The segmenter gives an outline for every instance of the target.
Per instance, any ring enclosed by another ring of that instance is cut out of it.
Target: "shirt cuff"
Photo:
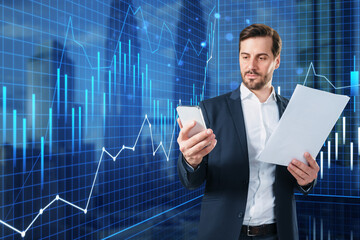
[[[309,184],[308,185],[302,186],[299,185],[299,186],[304,193],[308,193],[311,189],[313,182]]]
[[[186,161],[184,157],[183,158],[183,162],[185,163],[185,167],[189,172],[193,172],[199,168],[200,168],[200,165],[195,169]]]

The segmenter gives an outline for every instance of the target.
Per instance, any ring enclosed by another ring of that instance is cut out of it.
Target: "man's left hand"
[[[300,161],[296,159],[293,159],[287,168],[290,173],[294,176],[300,186],[305,186],[313,182],[316,178],[320,168],[319,167],[315,159],[307,152],[305,152],[304,155],[305,158],[309,164],[309,166]]]

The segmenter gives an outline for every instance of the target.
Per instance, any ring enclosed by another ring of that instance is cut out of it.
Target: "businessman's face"
[[[240,45],[240,49],[239,58],[241,74],[243,82],[248,89],[253,90],[258,90],[262,89],[265,85],[271,85],[271,82],[274,70],[278,68],[280,64],[280,55],[275,58],[271,50],[272,48],[272,37],[256,37],[254,38],[249,38],[241,41]]]

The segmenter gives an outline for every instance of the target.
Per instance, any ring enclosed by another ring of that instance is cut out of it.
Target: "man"
[[[286,167],[258,161],[259,156],[285,109],[288,100],[275,93],[272,83],[273,72],[280,66],[281,38],[275,30],[263,24],[254,24],[247,27],[240,33],[239,48],[239,60],[242,79],[242,84],[234,91],[199,103],[208,129],[188,139],[188,133],[195,123],[184,126],[177,119],[181,129],[178,139],[181,152],[178,163],[178,171],[181,182],[187,189],[194,189],[200,186],[206,181],[204,197],[202,201],[201,212],[198,234],[198,239],[252,239],[265,240],[276,239],[285,240],[298,239],[298,234],[294,188],[306,195],[315,185],[319,167],[314,158],[307,153],[303,153],[309,165],[307,165],[295,159]]]

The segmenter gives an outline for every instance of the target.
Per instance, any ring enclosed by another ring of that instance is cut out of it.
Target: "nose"
[[[249,70],[251,70],[256,69],[257,65],[256,58],[251,58],[249,61],[249,66],[248,64]]]

